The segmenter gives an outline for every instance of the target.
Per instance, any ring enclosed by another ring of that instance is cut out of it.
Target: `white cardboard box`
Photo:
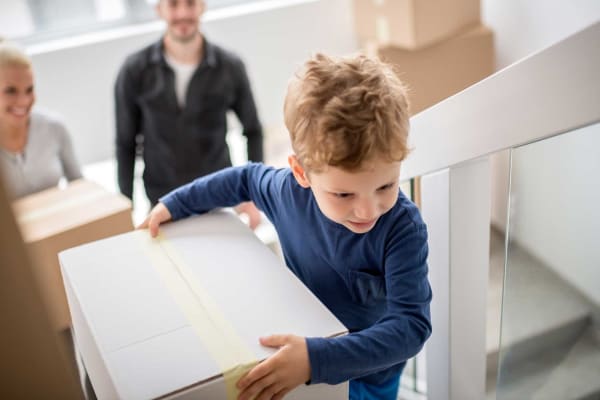
[[[150,238],[148,231],[135,231],[63,251],[59,256],[73,324],[75,343],[99,399],[227,399],[226,386],[213,346],[208,348],[197,326],[177,301],[179,295],[165,282],[163,270],[157,267],[157,254],[154,250],[162,251],[166,248],[172,264],[163,263],[162,268],[169,268],[181,277],[181,264],[190,275],[188,286],[198,285],[210,301],[206,305],[224,319],[243,345],[260,361],[276,351],[259,345],[258,337],[278,333],[289,333],[311,337],[330,337],[345,334],[347,330],[250,230],[233,214],[220,211],[161,226],[162,244]],[[348,387],[347,383],[339,385],[302,385],[288,395],[287,399],[348,399]]]

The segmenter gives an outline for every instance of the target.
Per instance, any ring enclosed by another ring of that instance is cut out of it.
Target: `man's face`
[[[321,212],[329,219],[344,226],[351,231],[359,234],[368,232],[375,226],[379,218],[394,206],[398,198],[400,167],[400,162],[388,162],[374,161],[358,172],[350,172],[331,166],[319,173],[312,172],[304,174],[305,182],[298,182],[303,186],[311,188]],[[295,170],[295,176],[298,177]]]
[[[201,0],[160,0],[156,7],[157,15],[167,23],[167,34],[174,40],[180,42],[188,42],[194,39],[199,32],[199,24],[200,18],[204,10],[204,2]]]

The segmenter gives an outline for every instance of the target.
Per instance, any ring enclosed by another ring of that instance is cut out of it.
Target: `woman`
[[[4,174],[9,193],[16,198],[45,189],[56,186],[62,177],[71,180],[82,177],[79,166],[75,158],[70,138],[63,124],[54,118],[39,111],[31,111],[35,100],[31,60],[18,48],[0,39],[0,169]]]

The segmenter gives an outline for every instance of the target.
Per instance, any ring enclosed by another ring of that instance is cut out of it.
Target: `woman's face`
[[[33,82],[33,76],[31,68],[23,66],[5,66],[0,68],[0,123],[12,126],[21,126],[27,124],[31,110],[35,100],[35,96]]]

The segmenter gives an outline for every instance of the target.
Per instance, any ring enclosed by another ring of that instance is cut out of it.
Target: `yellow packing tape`
[[[43,218],[48,216],[68,209],[72,207],[90,203],[108,195],[109,194],[101,190],[88,193],[85,193],[69,198],[64,199],[59,203],[48,205],[42,208],[30,211],[19,216],[18,216],[19,223],[27,223],[37,219]]]
[[[161,234],[153,240],[147,230],[140,230],[135,232],[144,248],[145,253],[149,256],[153,265],[204,346],[209,352],[222,371],[227,391],[227,398],[231,400],[237,399],[239,392],[235,385],[239,378],[256,365],[258,361],[253,353],[244,343],[231,324],[227,321],[216,303],[202,287],[191,271],[186,262],[167,239]]]

